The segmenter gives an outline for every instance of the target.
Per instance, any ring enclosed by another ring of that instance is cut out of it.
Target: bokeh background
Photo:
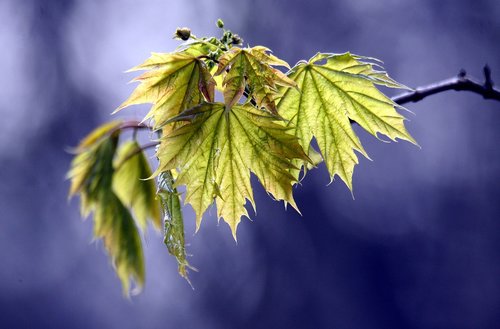
[[[0,328],[441,328],[499,328],[500,315],[500,104],[466,92],[446,92],[407,106],[415,115],[408,114],[407,126],[422,148],[405,143],[383,143],[358,130],[372,161],[361,159],[354,176],[354,201],[346,187],[338,180],[328,186],[329,177],[324,167],[310,173],[295,194],[303,216],[270,199],[255,182],[258,214],[240,224],[236,246],[226,224],[217,225],[214,209],[205,218],[200,232],[194,235],[193,210],[186,208],[187,234],[192,263],[201,271],[190,274],[195,291],[176,273],[176,263],[167,253],[160,235],[151,230],[145,237],[147,280],[144,292],[128,301],[122,297],[120,284],[100,243],[92,242],[92,222],[79,219],[77,199],[67,203],[68,183],[64,177],[72,156],[65,152],[96,125],[110,119],[109,114],[135,87],[127,83],[133,76],[122,72],[148,58],[150,51],[170,52],[178,43],[170,38],[176,27],[189,26],[197,36],[219,34],[214,23],[220,17],[250,45],[265,45],[291,64],[320,52],[353,52],[382,59],[390,75],[412,88],[453,76],[462,68],[480,79],[482,65],[489,63],[494,76],[500,83],[500,3],[496,0],[349,1],[221,0],[198,1],[22,0],[0,1],[0,116],[3,120],[0,129]],[[125,110],[127,116],[140,119],[147,107]]]

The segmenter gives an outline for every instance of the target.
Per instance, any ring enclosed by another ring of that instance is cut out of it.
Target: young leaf
[[[151,110],[144,119],[153,118],[155,129],[160,129],[167,121],[180,113],[184,110],[192,107],[200,103],[204,100],[213,101],[215,83],[211,75],[203,61],[188,53],[153,53],[151,57],[142,64],[133,68],[128,71],[149,70],[133,80],[141,83],[133,92],[130,97],[115,110],[115,112],[134,104],[153,103]]]
[[[106,131],[111,133],[114,129],[112,124],[106,124],[92,132],[77,148],[78,154],[73,161],[67,177],[71,179],[70,196],[79,193],[81,197],[81,210],[83,217],[94,211],[94,230],[96,238],[103,238],[105,246],[111,258],[117,273],[122,283],[124,294],[128,294],[131,279],[137,282],[139,288],[144,283],[144,268],[141,241],[135,224],[129,212],[114,193],[112,187],[114,171],[113,162],[118,142],[118,131],[106,136]]]
[[[249,97],[254,97],[258,108],[263,107],[277,116],[275,101],[279,95],[277,86],[295,87],[296,83],[281,72],[270,65],[275,65],[289,67],[287,63],[268,53],[269,50],[264,47],[258,46],[251,48],[233,48],[220,57],[218,70],[215,75],[219,75],[228,70],[223,82],[224,90],[224,97],[227,108],[230,108],[239,101],[247,85],[249,90]]]
[[[289,77],[296,82],[300,91],[293,89],[287,89],[279,102],[278,107],[280,115],[289,120],[292,133],[299,138],[299,143],[306,149],[314,136],[317,140],[320,150],[332,180],[337,174],[352,191],[352,178],[354,167],[358,162],[355,150],[368,157],[357,136],[352,129],[349,119],[356,121],[363,128],[378,138],[377,134],[383,134],[393,140],[397,138],[416,143],[406,130],[404,123],[404,117],[397,113],[395,108],[400,107],[379,91],[374,85],[382,85],[393,88],[407,88],[388,77],[384,71],[376,71],[368,60],[372,59],[346,53],[337,55],[327,54],[318,54],[306,62],[301,62],[289,72]],[[324,65],[316,63],[323,60],[327,60]]]
[[[136,141],[129,141],[122,144],[119,149],[115,161],[115,173],[113,177],[113,190],[122,202],[124,204],[132,209],[138,221],[140,227],[145,231],[147,224],[147,218],[151,219],[156,228],[160,229],[161,225],[160,203],[156,198],[156,187],[153,179],[149,179],[152,175],[149,163],[145,157],[144,153],[140,151],[140,147]]]
[[[275,122],[275,117],[264,111],[256,109],[250,105],[235,105],[229,109],[223,103],[205,103],[186,111],[171,121],[188,121],[188,123],[176,129],[162,139],[157,155],[160,161],[159,172],[178,168],[179,172],[175,185],[186,185],[186,193],[185,202],[192,205],[196,213],[198,229],[204,212],[216,197],[218,217],[224,219],[229,225],[235,238],[237,226],[242,215],[249,217],[245,207],[246,199],[255,207],[250,180],[250,171],[256,175],[268,193],[278,200],[283,200],[296,207],[292,194],[292,184],[296,179],[287,171],[293,167],[291,159],[309,160],[295,137],[287,133],[287,128]]]
[[[164,215],[164,242],[170,254],[176,258],[178,265],[178,273],[189,282],[188,273],[188,269],[197,270],[187,262],[186,254],[184,232],[184,225],[180,200],[180,197],[174,185],[174,180],[170,171],[159,173],[158,180],[158,197],[160,198]]]
[[[103,141],[104,137],[120,126],[121,121],[111,121],[113,122],[106,123],[96,128],[83,139],[75,149],[77,154],[72,161],[70,169],[66,177],[71,180],[71,184],[69,192],[69,197],[70,197],[82,191],[86,182],[94,167],[96,160],[95,156],[98,150],[100,143]]]
[[[215,52],[220,48],[216,45],[218,40],[214,38],[201,38],[194,40],[189,40],[180,45],[176,50],[178,52],[182,52],[190,54],[194,56],[207,56],[211,52]]]
[[[96,204],[94,220],[94,233],[97,238],[102,238],[105,246],[111,258],[118,276],[121,281],[124,295],[128,295],[130,287],[130,280],[134,280],[139,289],[144,285],[145,273],[142,246],[138,230],[132,217],[128,210],[110,189],[107,193],[103,193]]]
[[[81,200],[81,210],[82,216],[87,216],[94,208],[99,199],[100,195],[110,190],[112,181],[113,171],[112,163],[118,141],[118,135],[117,133],[95,142],[84,149],[80,148],[80,152],[73,160],[67,176],[71,181],[69,196],[71,197],[80,192]],[[97,128],[90,136],[100,128]]]
[[[76,148],[76,152],[79,153],[90,147],[94,146],[94,145],[113,131],[117,129],[123,122],[120,120],[116,120],[104,124],[100,126],[95,129],[82,140]]]

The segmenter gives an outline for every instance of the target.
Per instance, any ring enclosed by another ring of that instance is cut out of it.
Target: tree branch
[[[131,120],[127,121],[124,121],[121,125],[117,127],[117,130],[132,129],[136,130],[137,129],[147,129],[151,130],[153,129],[152,127],[148,125],[135,120]]]
[[[418,87],[413,91],[405,93],[392,97],[392,100],[396,103],[400,105],[411,102],[417,102],[428,96],[449,90],[462,91],[470,91],[481,95],[486,99],[491,99],[500,101],[500,90],[493,87],[493,82],[491,78],[491,69],[486,65],[483,70],[485,79],[484,83],[481,83],[467,76],[465,70],[461,70],[459,74],[455,77],[431,84],[426,86]]]
[[[483,69],[484,77],[484,83],[481,83],[467,75],[466,71],[462,69],[457,76],[424,86],[418,87],[413,91],[400,94],[391,98],[394,102],[400,105],[412,102],[416,102],[420,101],[428,96],[451,90],[460,91],[468,91],[476,93],[480,95],[485,99],[491,99],[500,101],[500,90],[494,88],[494,84],[491,75],[491,71],[488,65],[485,65]],[[138,121],[126,121],[116,129],[118,130],[125,129],[147,129],[152,130],[152,127]],[[159,144],[159,142],[153,142],[137,150],[137,153],[145,149],[153,147]],[[250,93],[246,85],[243,95],[248,98]],[[252,96],[249,102],[256,107],[256,100]],[[354,120],[350,119],[350,123],[356,123]],[[207,56],[200,56],[201,59]]]

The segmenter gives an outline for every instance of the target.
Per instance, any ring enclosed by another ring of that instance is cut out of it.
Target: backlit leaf
[[[174,186],[174,180],[170,171],[159,173],[158,180],[158,197],[160,198],[164,215],[164,242],[170,254],[176,258],[178,265],[178,273],[189,282],[188,273],[188,269],[197,270],[188,263],[186,256],[187,256],[185,247],[184,226],[180,198],[176,188]]]
[[[144,120],[151,118],[154,120],[154,128],[159,129],[170,119],[183,111],[200,103],[204,100],[212,101],[214,96],[214,87],[215,83],[211,75],[203,61],[188,53],[181,52],[179,53],[153,53],[151,57],[142,64],[131,69],[130,71],[145,70],[149,70],[132,81],[139,81],[140,85],[136,88],[128,99],[115,110],[116,112],[130,105],[148,103],[154,104]]]
[[[195,40],[191,39],[187,41],[182,44],[177,48],[177,52],[182,52],[190,54],[194,56],[207,56],[211,52],[219,50],[216,44],[215,38],[206,39],[208,38],[203,38]]]
[[[71,168],[67,176],[71,181],[69,196],[71,197],[79,192],[81,198],[81,210],[82,216],[86,217],[94,208],[101,194],[106,193],[111,187],[112,178],[114,171],[111,164],[115,153],[119,134],[115,133],[88,146],[84,149],[80,149],[80,153],[76,155],[71,164]]]
[[[84,138],[74,150],[76,155],[72,161],[70,169],[66,177],[71,180],[71,184],[69,192],[70,197],[82,191],[87,180],[92,173],[96,164],[96,153],[101,154],[102,151],[98,150],[104,138],[119,127],[122,122],[120,121],[111,121],[113,122],[106,123],[96,128]],[[110,152],[114,152],[111,148]],[[113,154],[110,155],[112,158]]]
[[[403,117],[394,109],[400,107],[377,89],[376,84],[394,88],[407,88],[388,77],[384,71],[376,71],[370,59],[346,53],[337,55],[329,54],[317,54],[308,62],[301,62],[290,71],[289,77],[296,82],[300,91],[296,89],[287,89],[279,102],[278,106],[280,115],[289,121],[292,133],[299,138],[300,143],[304,149],[308,147],[313,137],[315,137],[332,180],[337,174],[352,191],[352,178],[354,167],[358,162],[356,151],[368,157],[357,136],[351,126],[349,119],[356,121],[363,128],[378,138],[378,134],[387,135],[392,141],[397,138],[416,143],[406,130]],[[325,64],[317,63],[324,60]]]
[[[90,212],[94,212],[94,233],[97,238],[102,238],[107,251],[122,283],[124,294],[128,294],[131,280],[135,281],[140,289],[144,281],[144,268],[141,241],[135,224],[128,210],[121,202],[115,194],[112,188],[113,177],[114,173],[113,162],[118,142],[119,131],[114,131],[113,124],[108,124],[94,130],[80,145],[86,146],[77,148],[78,153],[72,162],[68,177],[71,181],[70,196],[79,193],[81,198],[81,210],[83,217],[87,216]],[[113,133],[106,135],[105,131]]]
[[[104,245],[110,256],[118,276],[121,281],[124,295],[128,295],[130,288],[130,280],[134,281],[139,289],[144,285],[145,273],[142,246],[138,230],[130,213],[113,192],[110,191],[101,195],[96,205],[94,217],[94,233],[96,237],[103,239]]]
[[[95,129],[82,140],[76,148],[76,152],[80,152],[94,145],[103,138],[114,130],[115,130],[123,123],[120,119],[115,121],[108,122],[100,126]]]
[[[193,206],[197,217],[197,229],[199,227],[203,213],[216,199],[218,217],[224,219],[229,225],[235,238],[237,226],[242,216],[248,216],[245,206],[247,200],[255,207],[250,180],[250,171],[256,175],[268,193],[278,200],[283,200],[296,207],[292,194],[292,184],[296,179],[287,171],[293,167],[291,159],[309,160],[295,138],[287,132],[288,128],[276,122],[274,117],[265,111],[259,110],[250,105],[235,105],[229,109],[223,103],[206,103],[186,111],[181,115],[173,119],[173,121],[188,121],[188,123],[176,129],[162,139],[158,152],[160,164],[158,171],[179,169],[176,185],[186,185],[186,194],[185,201]]]
[[[289,67],[287,63],[268,53],[269,50],[264,47],[259,46],[251,48],[233,48],[220,57],[218,70],[215,75],[219,75],[228,70],[223,82],[225,102],[228,108],[237,103],[243,94],[247,85],[249,92],[249,96],[254,98],[258,107],[263,107],[272,113],[276,115],[277,113],[275,101],[279,95],[277,86],[295,87],[296,83],[280,71],[271,66],[282,66]]]
[[[160,203],[156,198],[156,187],[153,179],[149,179],[152,175],[149,163],[136,141],[129,141],[122,144],[119,149],[115,161],[115,165],[116,171],[113,177],[113,189],[123,204],[132,209],[136,217],[141,228],[145,231],[147,224],[147,218],[151,219],[156,228],[160,229],[161,225]]]

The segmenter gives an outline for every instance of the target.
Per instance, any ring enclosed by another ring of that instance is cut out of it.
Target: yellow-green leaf
[[[400,107],[377,89],[374,85],[382,85],[394,88],[407,88],[387,76],[386,72],[375,70],[370,58],[362,57],[346,53],[337,55],[331,54],[318,54],[306,62],[301,62],[290,71],[289,77],[297,83],[299,89],[287,89],[279,102],[278,107],[280,115],[289,121],[292,133],[299,138],[300,143],[305,150],[315,136],[332,181],[337,174],[352,191],[352,178],[354,167],[358,162],[356,151],[368,157],[357,136],[351,127],[350,118],[366,130],[378,138],[377,134],[383,134],[393,140],[397,138],[416,143],[406,130],[404,123],[405,118],[394,109]],[[324,65],[318,62],[325,60]]]
[[[164,242],[170,254],[176,258],[178,265],[178,273],[189,282],[188,273],[188,269],[197,270],[191,266],[187,260],[187,256],[185,247],[184,226],[180,198],[176,188],[174,186],[174,180],[170,171],[159,173],[158,180],[158,197],[160,198],[164,215]]]
[[[218,68],[217,66],[214,66],[211,71],[210,71],[213,76],[213,78],[215,82],[215,89],[220,92],[222,93],[224,92],[223,83],[225,76],[225,72],[220,73],[222,74],[216,75],[214,74],[217,72]]]
[[[283,200],[296,207],[292,194],[292,185],[296,180],[288,171],[293,168],[292,159],[309,160],[294,136],[287,133],[288,128],[275,121],[275,117],[267,112],[256,109],[250,105],[236,105],[228,109],[223,103],[205,103],[187,111],[172,120],[189,122],[176,129],[162,139],[157,155],[160,161],[159,172],[178,168],[179,173],[175,185],[186,185],[186,194],[185,201],[193,206],[197,217],[197,228],[206,209],[216,200],[218,217],[224,219],[229,225],[235,238],[237,226],[242,216],[249,216],[245,207],[247,199],[255,208],[250,180],[250,171],[256,175],[268,193],[278,200]]]
[[[96,237],[103,239],[105,247],[109,254],[118,276],[121,281],[124,295],[128,295],[130,288],[130,280],[134,281],[139,289],[143,286],[145,274],[142,246],[138,230],[131,215],[128,210],[121,202],[117,196],[110,190],[106,193],[101,194],[99,199],[96,205],[94,219],[94,233]]]
[[[131,208],[137,218],[139,226],[145,231],[148,217],[152,221],[155,227],[159,229],[161,225],[160,203],[156,198],[156,187],[153,179],[149,179],[152,175],[149,163],[139,145],[136,141],[129,141],[122,144],[118,150],[115,162],[115,173],[113,177],[113,189],[124,205]]]
[[[84,185],[92,171],[96,162],[96,156],[102,153],[98,152],[99,147],[105,139],[105,137],[109,137],[109,134],[116,130],[123,121],[113,121],[104,124],[96,128],[85,137],[74,150],[76,154],[73,160],[72,160],[70,169],[66,177],[71,180],[71,184],[69,192],[69,197],[70,197],[82,191]],[[109,151],[114,152],[114,148]],[[114,153],[110,155],[112,157]]]
[[[277,86],[295,87],[296,83],[280,71],[272,67],[272,65],[289,67],[287,63],[268,53],[269,50],[265,47],[257,46],[257,47],[241,49],[237,47],[233,48],[220,57],[218,69],[215,75],[219,75],[228,70],[223,82],[225,104],[229,108],[237,103],[243,94],[247,85],[250,96],[254,98],[258,107],[263,107],[272,113],[276,115],[277,113],[275,101],[279,95]]]
[[[116,128],[113,124],[107,124],[93,131],[80,145],[77,149],[78,153],[72,162],[68,177],[71,181],[70,196],[79,193],[81,200],[81,211],[83,216],[87,216],[90,212],[94,212],[94,235],[98,238],[102,238],[117,273],[122,283],[124,294],[128,294],[130,286],[130,279],[134,280],[140,289],[144,281],[144,268],[141,241],[133,219],[128,210],[114,193],[112,188],[114,171],[113,160],[117,149],[119,130],[107,135],[104,131],[111,132]]]
[[[176,50],[179,52],[187,53],[196,56],[207,56],[210,52],[218,51],[218,46],[214,44],[216,39],[214,38],[206,39],[208,38],[200,38],[195,40],[191,39],[185,42],[179,46]]]
[[[142,64],[131,69],[130,71],[145,70],[149,70],[132,81],[139,81],[140,85],[135,89],[128,99],[115,110],[115,112],[134,104],[152,103],[153,105],[145,120],[151,118],[154,120],[154,128],[159,129],[170,119],[187,109],[200,103],[204,100],[213,101],[215,83],[211,75],[203,61],[188,53],[181,52],[179,53],[153,53],[151,57]]]
[[[114,171],[112,165],[113,158],[115,153],[118,140],[118,134],[113,134],[81,150],[74,158],[67,176],[71,181],[69,196],[71,197],[80,192],[81,200],[81,212],[83,216],[87,216],[89,212],[93,209],[98,199],[100,194],[104,193],[111,188],[112,179]]]
[[[110,133],[115,130],[122,124],[122,120],[116,120],[114,121],[108,122],[96,128],[83,139],[76,148],[75,152],[79,153],[90,147],[94,146],[97,143],[103,138]]]

